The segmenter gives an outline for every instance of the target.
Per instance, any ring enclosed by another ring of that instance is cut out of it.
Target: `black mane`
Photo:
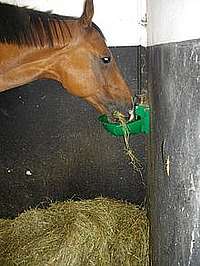
[[[42,12],[31,9],[24,7],[20,7],[4,3],[0,3],[0,43],[16,44],[20,46],[28,46],[43,47],[45,46],[52,47],[56,44],[61,44],[65,45],[68,40],[72,37],[69,26],[67,25],[67,21],[72,20],[77,20],[77,18],[75,17],[64,16],[53,14],[50,12]],[[101,31],[96,24],[92,23],[93,27],[103,36]]]

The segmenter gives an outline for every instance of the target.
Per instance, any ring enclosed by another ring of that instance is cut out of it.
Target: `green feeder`
[[[149,106],[140,104],[135,106],[135,120],[128,122],[127,121],[126,128],[125,128],[119,123],[115,123],[109,122],[107,115],[101,115],[98,119],[102,124],[105,129],[111,134],[115,136],[123,136],[128,129],[128,131],[129,135],[134,134],[134,135],[142,133],[147,134],[150,132],[150,110]]]

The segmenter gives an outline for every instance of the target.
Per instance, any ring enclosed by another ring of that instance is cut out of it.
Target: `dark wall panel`
[[[1,180],[0,191],[0,217],[13,216],[30,207],[46,205],[50,201],[67,199],[71,198],[78,199],[92,198],[101,195],[141,203],[144,198],[146,189],[139,174],[135,174],[123,150],[124,146],[122,139],[110,136],[102,127],[97,120],[98,115],[95,110],[86,103],[77,98],[70,95],[55,81],[40,80],[6,92],[0,94],[0,176]],[[131,88],[137,87],[137,47],[116,47],[112,50]],[[131,137],[131,144],[145,165],[144,150],[144,136]],[[143,174],[145,175],[145,168]]]
[[[200,265],[200,115],[200,40],[196,40],[177,43],[165,44],[149,48],[149,89],[151,97],[152,107],[152,126],[150,163],[149,182],[149,187],[150,205],[152,228],[151,236],[152,240],[152,258],[154,266],[170,266],[185,265],[196,266]]]

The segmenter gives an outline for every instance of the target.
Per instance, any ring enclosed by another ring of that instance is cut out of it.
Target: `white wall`
[[[153,45],[163,43],[188,40],[200,38],[200,0],[147,0],[148,20],[147,35],[148,33],[148,45]]]
[[[140,24],[142,18],[144,18],[146,10],[146,1],[147,1],[148,19],[148,24],[147,28],[148,34],[148,45],[153,45],[161,43],[180,41],[192,39],[200,38],[200,0],[120,0],[94,0],[95,8],[95,15],[93,19],[102,30],[107,40],[107,44],[111,46],[146,45],[147,41],[146,32],[146,28]],[[56,13],[65,15],[80,16],[83,8],[84,0],[4,0],[0,1],[17,4],[29,6],[33,8],[45,11],[48,10],[52,10]]]
[[[146,29],[140,23],[140,21],[145,14],[146,8],[146,0],[125,0],[121,1],[117,0],[94,0],[95,10],[95,15],[93,21],[100,27],[104,34],[107,40],[107,44],[110,46],[122,46],[133,45],[146,44]],[[84,0],[19,0],[1,0],[2,2],[6,2],[12,4],[16,4],[22,6],[28,6],[42,11],[51,10],[55,13],[72,16],[80,16],[82,12],[83,8]]]

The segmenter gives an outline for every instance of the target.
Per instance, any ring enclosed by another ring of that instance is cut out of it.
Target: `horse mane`
[[[50,47],[65,45],[69,42],[72,37],[70,29],[68,22],[70,20],[77,20],[78,18],[74,17],[57,15],[50,12],[44,12],[38,11],[24,7],[20,7],[4,3],[0,3],[0,43],[15,44],[19,46]],[[103,35],[97,25],[93,23],[92,26]]]

